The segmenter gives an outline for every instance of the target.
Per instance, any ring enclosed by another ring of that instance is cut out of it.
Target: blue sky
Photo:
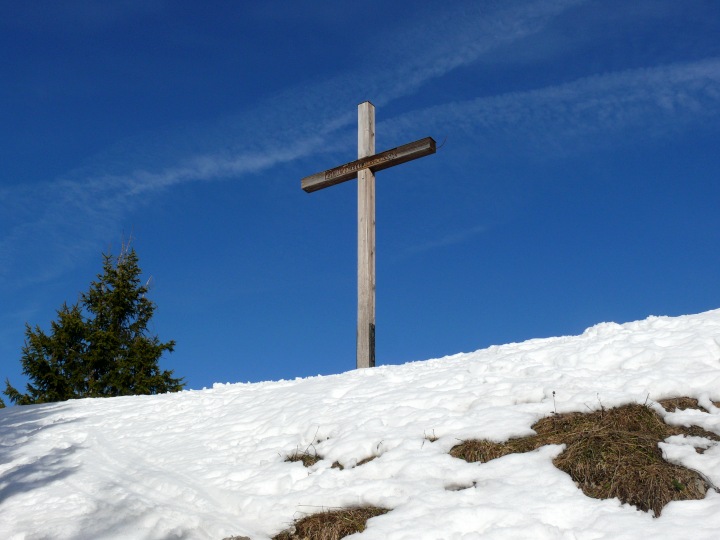
[[[20,358],[25,322],[47,329],[61,303],[74,301],[101,269],[101,252],[116,251],[131,235],[157,308],[151,331],[178,345],[162,362],[196,389],[218,382],[258,381],[347,371],[355,366],[356,282],[356,184],[351,181],[310,195],[300,190],[301,177],[356,159],[357,104],[368,99],[376,105],[378,152],[430,135],[441,145],[437,154],[377,173],[377,360],[379,365],[431,358],[529,338],[576,334],[595,323],[694,313],[720,307],[720,2],[692,0],[573,0],[434,2],[279,2],[126,0],[111,2],[71,1],[0,4],[0,113],[0,375],[22,386]]]

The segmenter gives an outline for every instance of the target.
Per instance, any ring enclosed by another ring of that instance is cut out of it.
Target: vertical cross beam
[[[368,168],[358,171],[358,295],[356,368],[375,367],[375,291],[376,287],[375,270],[375,174]],[[367,101],[358,105],[358,160],[375,154],[375,109],[373,104]]]

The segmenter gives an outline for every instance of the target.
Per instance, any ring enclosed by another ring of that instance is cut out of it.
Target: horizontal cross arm
[[[303,178],[300,185],[304,191],[309,193],[356,178],[360,170],[369,169],[374,173],[381,170],[422,157],[436,153],[436,143],[430,136],[426,138],[351,162],[344,165]]]

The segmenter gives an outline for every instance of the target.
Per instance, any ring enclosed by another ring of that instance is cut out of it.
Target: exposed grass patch
[[[305,467],[309,467],[315,464],[323,458],[314,451],[314,448],[312,452],[308,449],[302,450],[296,449],[294,452],[287,456],[285,461],[290,462],[302,462]]]
[[[669,412],[674,412],[678,410],[694,409],[709,412],[700,406],[698,400],[694,398],[684,397],[678,397],[676,398],[670,398],[657,401],[663,408]]]
[[[275,536],[272,540],[337,540],[365,530],[367,522],[370,518],[385,514],[390,510],[377,507],[354,507],[350,508],[324,511],[307,516],[295,522],[292,530],[284,531]]]
[[[355,467],[357,467],[365,464],[375,459],[378,456],[370,456],[368,457],[363,459],[356,463]],[[331,466],[331,468],[339,469],[340,470],[344,470],[345,467],[338,461],[335,461]]]
[[[485,462],[512,453],[524,453],[548,444],[566,444],[566,449],[552,461],[559,468],[569,474],[586,495],[596,498],[616,498],[646,511],[652,510],[655,516],[659,516],[664,506],[672,500],[703,499],[710,486],[704,477],[694,471],[666,462],[657,444],[673,435],[687,435],[705,437],[716,441],[720,440],[718,435],[696,427],[668,426],[656,412],[646,405],[630,404],[620,407],[588,413],[572,413],[552,416],[540,420],[532,426],[538,435],[509,440],[503,443],[481,440],[466,441],[452,448],[449,454],[470,462]]]
[[[375,455],[364,458],[358,462],[357,461],[356,467],[366,464],[374,460],[377,456],[373,456]]]
[[[476,487],[476,482],[472,482],[474,483],[460,484],[455,483],[444,486],[445,491],[460,491]]]
[[[670,398],[658,401],[659,404],[669,412],[674,412],[679,409],[681,410],[688,409],[695,409],[707,412],[711,412],[699,404],[698,400],[694,398],[681,397],[679,398]],[[711,401],[713,406],[720,408],[720,401]]]

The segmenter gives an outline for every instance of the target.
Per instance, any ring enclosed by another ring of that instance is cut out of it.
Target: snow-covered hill
[[[551,461],[563,448],[551,445],[526,454],[510,455],[484,464],[468,463],[448,456],[449,448],[466,438],[506,439],[530,434],[533,422],[553,412],[581,411],[677,396],[695,397],[709,413],[695,410],[662,413],[668,423],[691,423],[720,434],[720,410],[711,402],[720,400],[720,314],[720,310],[692,316],[651,318],[626,324],[602,323],[577,336],[534,340],[426,361],[291,381],[218,385],[211,389],[156,396],[85,400],[0,410],[0,539],[220,539],[238,534],[255,539],[269,538],[303,515],[327,508],[372,504],[393,510],[369,521],[363,539],[481,538],[486,539],[618,539],[622,538],[717,539],[720,529],[720,495],[711,490],[703,501],[670,502],[659,519],[618,501],[587,498]],[[714,444],[702,454],[680,439],[660,445],[667,456],[704,474],[720,486],[720,445]],[[307,450],[324,458],[310,468],[284,460],[290,453]],[[376,456],[372,461],[355,467],[362,459]],[[345,469],[330,468],[337,460]]]

